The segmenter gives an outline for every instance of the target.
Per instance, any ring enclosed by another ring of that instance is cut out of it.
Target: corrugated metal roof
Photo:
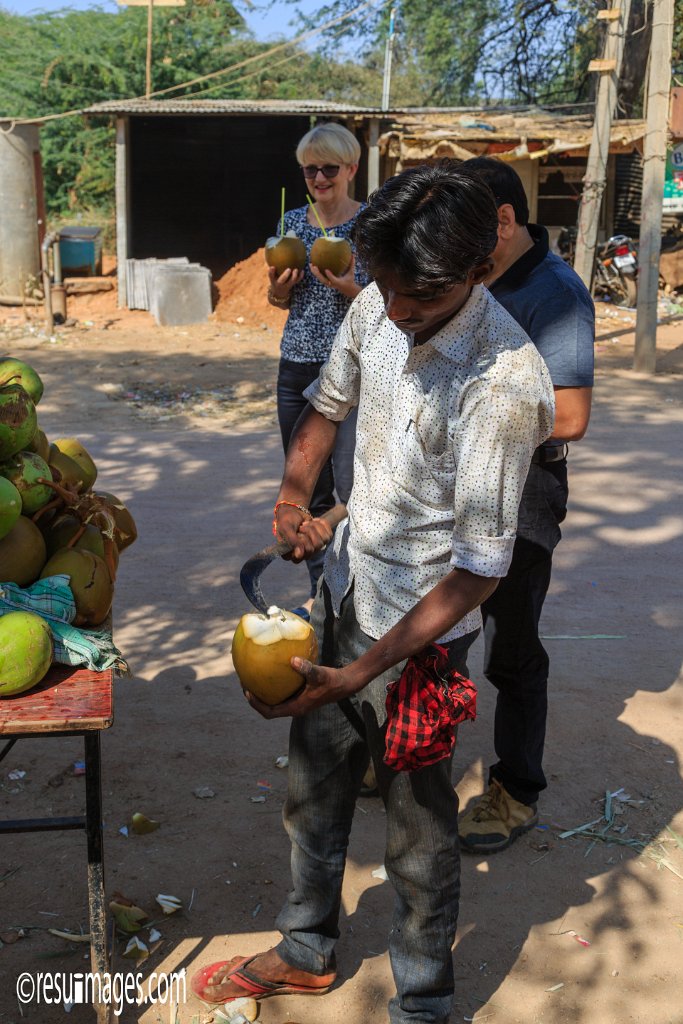
[[[378,107],[363,107],[317,100],[277,100],[179,99],[170,98],[154,100],[139,99],[123,100],[112,100],[93,105],[83,110],[84,114],[117,114],[121,115],[142,114],[177,115],[246,114],[263,115],[274,114],[294,116],[312,114],[340,115],[344,116],[384,114],[389,117],[394,116],[394,112],[389,114]]]

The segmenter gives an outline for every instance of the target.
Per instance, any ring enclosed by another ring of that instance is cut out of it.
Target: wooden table
[[[0,738],[8,741],[0,751],[1,761],[19,738],[82,736],[84,740],[85,780],[85,816],[74,817],[25,819],[0,822],[0,833],[10,833],[74,829],[85,829],[87,837],[87,875],[91,944],[91,963],[93,973],[105,974],[109,969],[106,928],[107,920],[104,885],[101,782],[100,732],[113,724],[113,669],[97,672],[54,664],[40,684],[26,693],[0,700]],[[109,1019],[109,1006],[95,1005],[98,1024],[105,1024]]]

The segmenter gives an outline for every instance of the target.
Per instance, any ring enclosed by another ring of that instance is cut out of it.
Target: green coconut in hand
[[[29,689],[38,684],[45,676],[51,664],[53,655],[53,643],[50,628],[46,621],[38,615],[31,612],[17,611],[0,616],[0,698],[12,697]]]
[[[329,271],[334,275],[338,277],[346,273],[351,264],[352,256],[352,250],[348,241],[343,238],[338,238],[329,232],[326,236],[316,239],[311,248],[310,263],[315,266],[322,272]]]
[[[268,238],[265,244],[265,257],[267,265],[275,267],[278,278],[286,269],[298,270],[303,269],[306,263],[306,249],[302,240],[298,238],[293,231],[289,231],[281,237],[275,236]]]

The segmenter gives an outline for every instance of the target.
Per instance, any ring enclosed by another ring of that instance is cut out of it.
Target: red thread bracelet
[[[272,532],[275,537],[277,534],[277,513],[280,506],[285,505],[295,508],[304,514],[305,518],[309,520],[313,518],[312,514],[308,508],[298,503],[286,500],[281,500],[276,503],[273,512],[274,519],[273,517]]]

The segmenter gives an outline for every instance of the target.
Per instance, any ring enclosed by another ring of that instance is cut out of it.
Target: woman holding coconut
[[[305,245],[307,259],[303,269],[288,267],[279,273],[273,265],[269,267],[270,284],[267,296],[271,305],[290,310],[282,337],[277,389],[278,417],[285,453],[296,422],[308,403],[302,393],[317,377],[328,356],[335,336],[354,298],[370,280],[367,274],[357,266],[352,251],[350,264],[336,273],[322,269],[311,262],[311,249],[316,242],[330,235],[349,242],[362,204],[349,197],[349,185],[357,171],[361,148],[354,135],[337,123],[325,123],[315,127],[300,140],[296,153],[312,203],[286,212],[278,229],[279,233],[293,232]],[[334,490],[342,502],[348,501],[352,484],[356,421],[355,411],[341,425],[332,458],[323,467],[310,504],[312,515],[319,516],[335,504]],[[322,568],[325,553],[321,552],[308,562],[311,590],[309,598],[298,611],[308,615]]]

